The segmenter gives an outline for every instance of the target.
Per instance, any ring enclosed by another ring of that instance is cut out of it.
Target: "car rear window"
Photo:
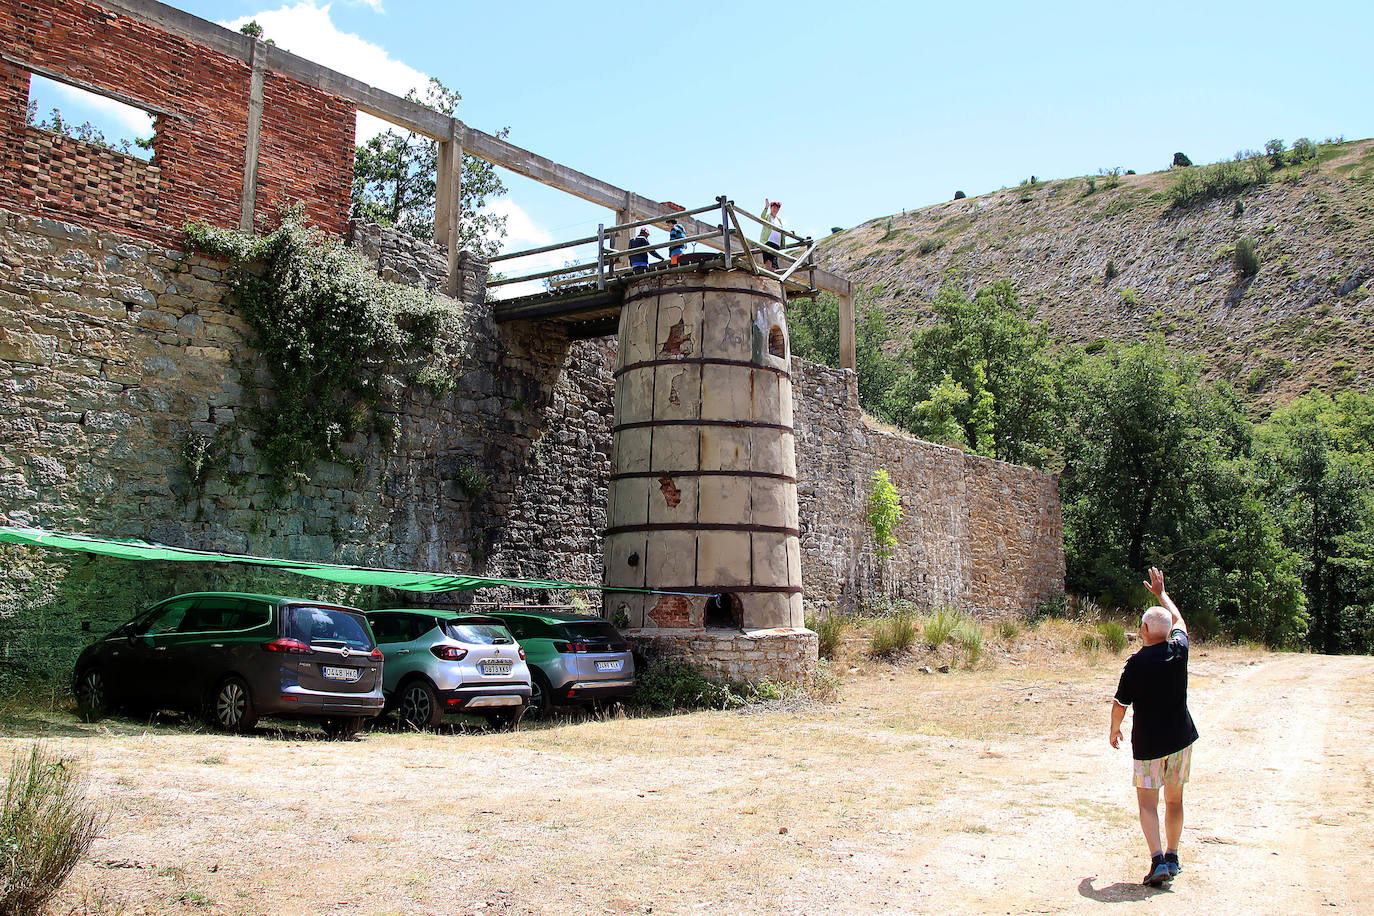
[[[613,625],[604,621],[566,622],[564,626],[570,636],[576,639],[588,642],[617,644],[625,644],[624,638]]]
[[[372,650],[373,642],[363,616],[338,609],[305,605],[292,605],[284,610],[283,636],[297,639],[310,644],[344,645],[352,649]]]
[[[447,636],[461,642],[480,645],[495,645],[512,644],[514,640],[505,628],[496,624],[474,623],[466,623],[459,621],[449,621],[444,623],[444,629]]]

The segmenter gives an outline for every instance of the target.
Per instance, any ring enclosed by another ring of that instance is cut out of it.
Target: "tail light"
[[[459,661],[466,657],[468,650],[460,647],[443,645],[431,646],[431,651],[438,659],[449,661]]]
[[[518,648],[519,659],[523,661],[526,660],[526,653],[523,647]]]
[[[587,643],[579,641],[555,641],[553,644],[556,651],[563,653],[585,653],[589,651]]]
[[[261,645],[266,652],[290,654],[310,654],[312,650],[308,645],[299,640],[291,638],[280,638]]]
[[[375,647],[369,654],[367,659],[374,661],[384,661],[384,655],[379,647]]]

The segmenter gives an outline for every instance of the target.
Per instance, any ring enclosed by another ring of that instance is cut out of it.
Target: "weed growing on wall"
[[[902,516],[899,493],[892,483],[886,469],[873,472],[873,488],[868,505],[868,520],[874,532],[874,541],[880,558],[891,556],[892,550],[897,544],[896,527]]]
[[[237,268],[230,278],[241,312],[254,334],[254,345],[277,385],[272,405],[262,405],[259,446],[280,496],[307,479],[319,460],[343,461],[342,443],[355,432],[387,433],[385,411],[402,391],[417,384],[436,392],[441,368],[452,361],[458,338],[460,309],[422,290],[381,280],[370,265],[335,238],[305,224],[301,207],[284,212],[280,228],[264,238],[196,223],[185,227],[191,248],[229,261]]]

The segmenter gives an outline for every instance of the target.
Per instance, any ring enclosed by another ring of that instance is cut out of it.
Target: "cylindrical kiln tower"
[[[749,631],[803,626],[803,619],[789,341],[781,284],[743,271],[714,270],[647,278],[628,286],[620,319],[615,398],[613,454],[605,548],[605,581],[608,586],[663,589],[684,594],[649,596],[607,591],[604,600],[608,618],[622,611],[631,627],[647,630],[708,627]]]

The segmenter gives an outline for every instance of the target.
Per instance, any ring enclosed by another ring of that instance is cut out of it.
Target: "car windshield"
[[[370,633],[363,618],[359,615],[339,609],[304,605],[296,605],[286,608],[284,616],[284,637],[297,639],[310,644],[320,644],[336,646],[346,646],[351,649],[370,650],[374,647]]]
[[[464,643],[480,645],[498,645],[511,644],[514,640],[505,628],[497,624],[479,623],[466,623],[458,621],[449,621],[444,624],[445,633],[450,638]]]

